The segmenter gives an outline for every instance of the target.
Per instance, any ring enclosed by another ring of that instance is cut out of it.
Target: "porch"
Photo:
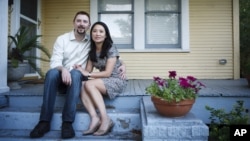
[[[200,127],[204,132],[200,131],[199,134],[208,134],[205,125],[209,123],[209,119],[210,113],[205,110],[205,104],[215,108],[223,108],[229,111],[238,99],[244,101],[244,107],[250,107],[250,89],[247,85],[247,81],[245,79],[231,80],[200,80],[207,86],[200,91],[200,95],[197,99],[190,113],[185,117],[174,119],[163,117],[157,114],[150,100],[150,96],[145,93],[145,87],[149,85],[153,80],[134,80],[130,79],[125,91],[118,97],[114,100],[105,99],[108,113],[115,122],[115,125],[111,133],[102,137],[86,136],[82,136],[82,131],[88,127],[89,119],[88,115],[82,106],[79,99],[78,110],[74,124],[74,128],[76,132],[76,137],[70,140],[145,140],[156,139],[155,136],[159,139],[169,138],[165,132],[163,134],[157,133],[157,130],[165,130],[164,123],[174,120],[176,121],[180,120],[181,122],[192,119],[192,122],[201,123]],[[5,102],[7,106],[0,109],[0,140],[29,140],[29,133],[38,121],[39,117],[40,108],[42,101],[43,84],[36,81],[21,81],[22,88],[17,90],[12,90],[6,94]],[[60,138],[61,114],[64,98],[61,94],[58,94],[55,106],[55,113],[52,120],[51,131],[42,138],[37,140],[59,140]],[[200,140],[206,140],[206,135],[204,135],[205,139]]]

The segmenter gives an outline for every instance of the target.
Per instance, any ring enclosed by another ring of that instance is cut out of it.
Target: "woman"
[[[98,136],[107,134],[113,126],[113,122],[107,114],[104,101],[103,99],[103,95],[108,96],[110,99],[114,99],[117,95],[121,93],[125,87],[127,83],[127,79],[119,75],[120,73],[119,69],[117,69],[121,66],[121,62],[119,59],[119,53],[117,49],[113,44],[109,30],[106,24],[102,22],[97,22],[93,24],[90,32],[91,38],[91,49],[90,49],[88,62],[85,70],[78,68],[84,75],[93,78],[85,82],[84,82],[81,93],[81,99],[83,103],[91,118],[91,122],[89,126],[89,129],[83,132],[84,135],[91,134]],[[100,71],[98,72],[92,72],[94,67]],[[99,111],[100,117],[97,115],[96,109]]]

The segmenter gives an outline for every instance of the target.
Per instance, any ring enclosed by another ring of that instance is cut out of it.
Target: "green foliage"
[[[44,77],[44,74],[42,73],[40,68],[38,68],[34,62],[36,59],[44,61],[49,62],[50,54],[48,50],[44,47],[37,41],[42,35],[32,35],[31,30],[32,29],[25,26],[21,26],[17,33],[16,32],[15,36],[8,36],[8,37],[10,40],[8,48],[8,59],[11,60],[12,66],[13,67],[15,68],[18,67],[19,63],[25,61],[23,60],[27,60],[30,66],[39,73],[40,76]],[[27,55],[27,52],[32,50],[33,49],[38,49],[43,52],[46,56],[46,58],[39,57],[35,56]]]
[[[211,120],[210,127],[210,132],[209,130],[210,137],[218,141],[225,141],[229,140],[230,134],[230,130],[229,126],[232,125],[245,125],[249,123],[249,115],[245,112],[247,112],[245,108],[243,106],[244,102],[242,101],[237,101],[237,105],[236,103],[233,108],[230,112],[227,112],[223,109],[215,109],[211,107],[207,106],[205,106],[206,110],[210,111],[210,115],[211,114],[209,118]]]
[[[240,64],[241,70],[243,75],[250,75],[250,40],[250,1],[248,0],[240,0],[240,57],[241,61]]]

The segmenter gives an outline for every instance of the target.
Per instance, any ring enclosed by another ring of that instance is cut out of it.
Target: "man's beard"
[[[84,31],[79,31],[77,28],[77,33],[80,35],[84,35],[85,33],[85,29],[80,29]]]

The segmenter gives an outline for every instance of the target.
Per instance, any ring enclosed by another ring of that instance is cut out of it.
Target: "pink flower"
[[[185,88],[189,88],[193,86],[189,83],[188,79],[186,79],[182,77],[179,78],[179,83],[181,87]]]
[[[176,71],[169,71],[169,78],[171,79],[175,79],[176,75]]]
[[[154,75],[153,80],[155,81],[157,81],[161,78],[157,76],[156,78]]]
[[[193,82],[197,80],[195,77],[191,76],[187,76],[187,79]]]

